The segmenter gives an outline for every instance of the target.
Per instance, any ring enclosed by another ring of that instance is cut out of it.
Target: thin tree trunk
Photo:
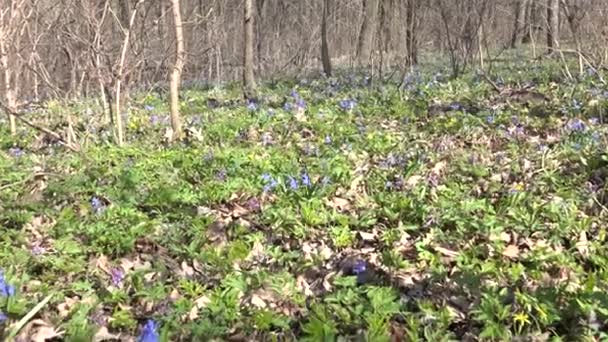
[[[117,142],[119,146],[124,145],[124,131],[122,115],[120,110],[121,106],[121,92],[122,82],[124,75],[124,68],[127,55],[127,51],[129,44],[131,32],[136,17],[138,4],[145,0],[140,0],[135,6],[130,19],[129,25],[124,31],[124,35],[125,35],[122,47],[118,68],[116,86],[116,100],[115,98],[116,106],[116,118]]]
[[[0,39],[0,65],[4,71],[4,83],[6,103],[8,108],[12,111],[16,111],[16,98],[15,91],[12,84],[12,73],[9,64],[8,53],[5,39]],[[8,115],[11,135],[16,135],[16,119],[14,115],[7,113]]]
[[[559,4],[559,0],[547,0],[547,46],[549,54],[559,47],[557,46],[559,39],[559,11],[560,7]]]
[[[526,15],[526,11],[528,7],[528,0],[517,0],[515,7],[515,17],[512,36],[510,47],[514,48],[522,43],[523,34],[525,29],[526,22],[525,21]]]
[[[170,79],[170,95],[171,123],[173,131],[172,140],[181,139],[183,134],[179,108],[179,89],[181,81],[181,76],[186,56],[185,52],[180,5],[180,0],[171,0],[173,11],[174,25],[176,41],[176,59]]]
[[[328,43],[327,32],[327,20],[329,9],[329,0],[323,0],[323,9],[321,31],[321,56],[323,67],[324,72],[327,77],[331,77],[332,71],[331,62]]]
[[[253,98],[256,86],[254,75],[254,9],[253,0],[245,0],[244,19],[244,34],[243,79],[244,93],[246,98]]]
[[[406,64],[410,66],[418,64],[417,39],[416,35],[417,19],[417,5],[416,0],[407,0],[406,17],[406,59]]]
[[[374,34],[376,25],[376,19],[378,14],[379,0],[364,0],[364,9],[363,20],[360,32],[357,50],[357,57],[359,65],[363,66],[369,64],[372,51]]]

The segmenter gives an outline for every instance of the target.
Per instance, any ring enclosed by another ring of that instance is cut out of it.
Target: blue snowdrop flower
[[[289,187],[293,190],[297,190],[299,186],[297,181],[294,177],[290,176],[288,177],[289,183]]]
[[[160,342],[160,337],[157,331],[158,327],[157,323],[153,320],[149,319],[146,323],[142,329],[141,334],[138,338],[138,342]]]

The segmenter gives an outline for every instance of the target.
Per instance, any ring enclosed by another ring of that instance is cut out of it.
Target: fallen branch
[[[61,135],[46,128],[33,123],[25,118],[23,113],[16,112],[16,111],[9,107],[0,100],[0,107],[9,114],[13,116],[20,121],[30,127],[46,134],[59,141],[63,145],[74,152],[79,152],[80,150],[78,147],[68,142],[60,136]]]

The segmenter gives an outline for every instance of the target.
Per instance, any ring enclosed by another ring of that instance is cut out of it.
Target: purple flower
[[[153,125],[158,125],[160,121],[160,117],[157,115],[154,115],[150,116],[150,123]]]
[[[111,280],[112,284],[116,287],[119,287],[122,283],[125,277],[125,274],[122,268],[118,267],[117,268],[113,268],[111,271]]]
[[[262,134],[262,143],[264,146],[268,146],[273,144],[273,140],[271,134],[268,132],[266,132]]]
[[[15,294],[15,288],[11,285],[6,282],[3,271],[0,270],[0,297],[13,297]]]
[[[599,119],[596,117],[594,117],[589,120],[589,121],[592,125],[596,125],[599,124]]]
[[[217,179],[222,182],[226,180],[227,174],[227,173],[226,169],[222,169],[220,170],[219,170],[216,176]]]
[[[306,102],[301,98],[297,98],[296,101],[296,106],[299,107],[297,108],[302,110],[306,108]]]
[[[300,97],[296,90],[294,89],[293,89],[290,94],[294,99],[298,99]]]
[[[332,143],[332,139],[330,135],[326,135],[324,140],[325,144],[330,145]]]
[[[297,190],[299,187],[297,180],[294,177],[290,176],[288,177],[289,183],[289,187],[293,190]]]
[[[289,102],[286,102],[283,107],[284,110],[287,111],[291,111],[293,109],[293,105]]]
[[[247,109],[252,112],[257,110],[258,108],[258,106],[254,99],[248,99],[247,102]]]
[[[143,327],[142,330],[141,334],[138,338],[138,342],[160,342],[160,337],[157,331],[158,327],[156,321],[149,319]]]
[[[347,100],[343,100],[339,101],[339,107],[343,110],[348,111],[354,109],[357,103],[355,100],[351,99],[345,99]]]
[[[273,190],[278,184],[276,180],[269,174],[268,173],[264,173],[263,175],[262,173],[262,178],[265,183],[264,188],[264,192],[269,192]]]
[[[105,210],[106,208],[105,204],[103,203],[101,199],[96,196],[95,196],[91,199],[90,203],[93,209],[96,214],[99,214]]]
[[[203,160],[206,162],[210,162],[214,159],[214,155],[212,151],[207,152],[203,157]]]
[[[2,324],[8,320],[8,319],[7,315],[0,311],[0,324]]]
[[[486,122],[489,124],[493,124],[495,120],[495,117],[492,115],[488,115],[486,118]]]
[[[146,111],[151,111],[155,109],[155,107],[150,105],[145,105],[144,108]]]
[[[365,261],[361,260],[359,260],[355,262],[355,263],[352,270],[354,274],[358,275],[363,273],[367,270],[367,266]]]
[[[46,250],[42,247],[38,245],[36,245],[32,247],[31,252],[34,256],[39,256],[45,253]]]
[[[302,185],[307,186],[305,187],[310,187],[312,185],[311,182],[309,175],[305,172],[303,172],[301,177]]]
[[[585,125],[582,120],[581,120],[577,118],[571,121],[567,124],[567,129],[571,131],[572,132],[582,132],[586,129]]]
[[[16,158],[20,157],[24,155],[24,151],[21,148],[17,147],[13,147],[8,150],[8,153],[12,156]]]

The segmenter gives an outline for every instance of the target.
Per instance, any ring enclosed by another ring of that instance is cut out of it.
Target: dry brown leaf
[[[48,340],[60,337],[65,333],[60,330],[56,330],[46,322],[42,320],[35,320],[31,322],[34,327],[33,332],[27,341],[36,342],[44,342]]]
[[[263,309],[267,307],[267,305],[265,301],[259,296],[257,294],[253,294],[251,298],[251,304],[261,309]]]
[[[314,295],[314,293],[310,290],[310,286],[309,284],[303,275],[299,275],[298,277],[297,275],[296,283],[298,290],[300,290],[305,296],[310,297]]]
[[[327,246],[325,245],[320,249],[319,254],[323,260],[328,260],[332,257],[333,253],[333,251]]]
[[[328,200],[327,199],[326,204],[331,208],[341,211],[349,211],[351,208],[350,202],[347,200],[343,198],[337,197],[332,198],[334,199]]]
[[[581,231],[579,238],[576,244],[576,247],[578,251],[581,255],[582,257],[587,258],[589,255],[589,244],[586,233],[585,231]]]
[[[519,248],[517,245],[511,244],[512,245],[508,245],[502,253],[503,256],[514,259],[518,257],[520,252]]]
[[[442,162],[439,162],[432,168],[431,173],[435,175],[440,175],[447,165],[448,164],[444,161],[440,161]]]
[[[108,331],[107,327],[103,326],[96,332],[96,333],[93,338],[93,342],[99,342],[111,340],[116,340],[120,338],[120,335],[112,334]]]
[[[439,246],[435,246],[434,249],[438,252],[444,256],[449,258],[453,258],[457,257],[459,253],[455,251]]]
[[[194,270],[191,266],[190,267],[186,261],[182,261],[180,271],[178,271],[178,274],[183,277],[189,278],[193,276],[194,274]]]
[[[103,271],[107,274],[111,274],[110,268],[109,265],[109,261],[107,257],[108,256],[102,255],[96,259],[96,267],[102,270]]]
[[[372,232],[372,233],[360,231],[358,231],[359,236],[360,236],[363,241],[373,241],[375,240],[377,236],[377,232]]]
[[[415,187],[416,185],[420,183],[420,181],[425,177],[423,177],[419,175],[416,175],[409,177],[406,182],[406,185],[411,188]]]
[[[77,297],[72,298],[68,297],[66,297],[64,302],[58,305],[57,307],[60,317],[64,318],[68,316],[69,316],[70,313],[75,304],[79,303],[79,298]]]

